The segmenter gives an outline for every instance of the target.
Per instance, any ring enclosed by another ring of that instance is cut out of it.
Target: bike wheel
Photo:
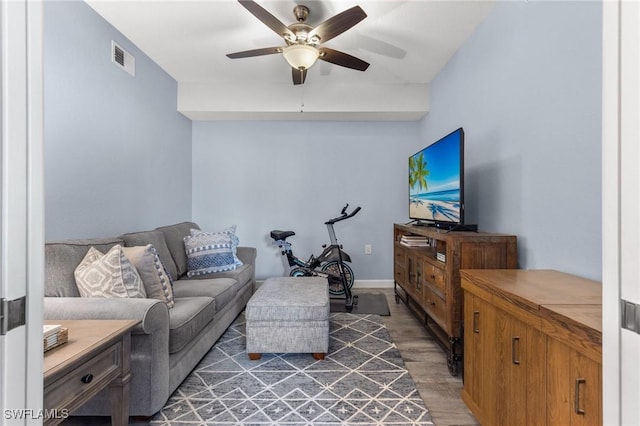
[[[340,277],[340,272],[339,268],[338,261],[331,261],[326,263],[321,266],[321,271],[331,274],[329,278],[329,290],[330,294],[335,295],[344,295],[344,289]],[[348,288],[351,289],[354,283],[354,274],[352,268],[348,264],[343,262],[344,271],[347,281]]]
[[[311,274],[306,270],[302,268],[294,268],[290,271],[289,276],[294,277],[300,277],[311,276]]]

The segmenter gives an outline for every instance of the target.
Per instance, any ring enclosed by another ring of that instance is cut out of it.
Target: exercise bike
[[[354,281],[354,274],[352,268],[345,262],[351,262],[351,257],[342,250],[342,246],[338,244],[333,225],[338,222],[351,218],[357,214],[362,208],[356,207],[351,213],[347,213],[348,203],[341,209],[341,215],[325,222],[330,238],[330,245],[323,245],[323,252],[316,257],[312,254],[306,262],[294,255],[291,244],[286,239],[294,235],[295,231],[272,230],[270,235],[276,245],[282,250],[281,255],[286,256],[290,270],[289,275],[293,277],[306,276],[319,276],[328,278],[329,291],[331,295],[345,297],[345,307],[350,310],[357,302],[357,296],[353,296],[351,291]]]

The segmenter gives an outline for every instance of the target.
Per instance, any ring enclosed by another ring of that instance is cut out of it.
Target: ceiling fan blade
[[[355,6],[328,19],[309,32],[309,38],[315,36],[319,37],[321,42],[324,43],[348,30],[367,17],[367,16],[363,9],[358,6]]]
[[[321,54],[318,59],[348,68],[355,69],[355,70],[364,71],[368,68],[370,64],[358,58],[340,51],[334,50],[326,47],[322,47],[318,49]]]
[[[293,84],[295,85],[304,84],[305,80],[306,80],[307,70],[305,69],[302,70],[296,69],[292,67],[292,72]]]
[[[288,36],[295,38],[295,34],[284,24],[264,8],[252,0],[238,0],[240,4],[267,26],[275,32],[281,37]]]
[[[281,53],[283,49],[280,47],[270,47],[266,48],[262,48],[244,51],[227,54],[226,56],[232,59],[243,58],[258,56],[274,54]]]

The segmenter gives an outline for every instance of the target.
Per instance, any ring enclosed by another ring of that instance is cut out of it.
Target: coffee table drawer
[[[121,369],[120,362],[122,347],[122,342],[117,342],[98,354],[84,362],[69,373],[50,383],[45,383],[44,402],[44,408],[61,407],[67,407],[72,410],[76,408],[72,406],[72,402],[82,395],[88,398],[96,393],[103,388],[105,383],[109,383],[120,374]]]

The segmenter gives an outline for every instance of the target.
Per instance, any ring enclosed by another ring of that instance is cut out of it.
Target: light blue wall
[[[408,221],[407,180],[407,159],[418,139],[418,122],[313,122],[193,122],[193,218],[204,228],[215,231],[236,223],[241,244],[258,247],[257,276],[261,278],[283,274],[284,268],[277,247],[271,245],[269,233],[273,229],[294,230],[297,234],[289,240],[294,244],[294,252],[306,259],[311,253],[320,254],[322,244],[329,242],[324,221],[338,215],[343,205],[348,202],[351,207],[362,206],[362,211],[352,219],[334,225],[338,238],[352,258],[356,279],[391,280],[393,274],[392,223]],[[372,244],[372,255],[364,255],[364,244]]]
[[[420,125],[421,141],[433,141],[462,125],[466,132],[466,180],[467,222],[477,223],[482,230],[516,234],[519,239],[519,262],[521,268],[551,268],[601,280],[601,2],[507,1],[499,3],[485,21],[433,82],[430,101],[431,111]]]
[[[115,235],[124,231],[139,230],[191,219],[191,122],[176,111],[177,85],[175,81],[82,1],[45,1],[44,16],[44,67],[46,240]],[[111,39],[136,56],[136,74],[133,78],[110,62]]]
[[[283,268],[277,248],[271,246],[268,234],[274,228],[295,230],[294,248],[303,258],[319,251],[328,238],[323,222],[337,213],[345,202],[363,206],[363,212],[350,221],[336,225],[338,237],[353,257],[357,279],[392,279],[392,223],[407,221],[407,156],[461,125],[466,129],[466,171],[467,219],[484,230],[516,234],[519,239],[520,268],[553,268],[597,279],[601,277],[601,5],[597,2],[501,1],[433,83],[430,98],[431,113],[421,122],[193,122],[176,113],[176,83],[83,2],[47,2],[45,6],[45,80],[46,217],[47,239],[108,235],[135,229],[143,229],[191,218],[212,231],[237,223],[241,243],[258,247],[257,276],[261,278],[282,273]],[[109,46],[112,38],[136,56],[137,74],[134,79],[109,62]],[[373,245],[373,255],[363,255],[364,243]]]
[[[344,202],[363,206],[363,212],[351,221],[336,225],[338,236],[353,256],[357,279],[392,279],[391,223],[407,221],[407,156],[462,125],[466,132],[466,179],[467,223],[478,223],[481,230],[514,234],[519,237],[519,263],[521,268],[553,268],[600,280],[601,274],[601,10],[599,2],[501,2],[435,80],[431,88],[430,113],[421,123],[228,122],[222,123],[195,122],[193,126],[193,218],[206,228],[219,229],[235,223],[243,243],[258,247],[257,275],[262,278],[283,272],[277,249],[269,245],[268,231],[275,228],[295,229],[294,250],[305,256],[318,251],[327,238],[323,222],[337,212]],[[362,246],[373,244],[373,256],[364,256]]]

